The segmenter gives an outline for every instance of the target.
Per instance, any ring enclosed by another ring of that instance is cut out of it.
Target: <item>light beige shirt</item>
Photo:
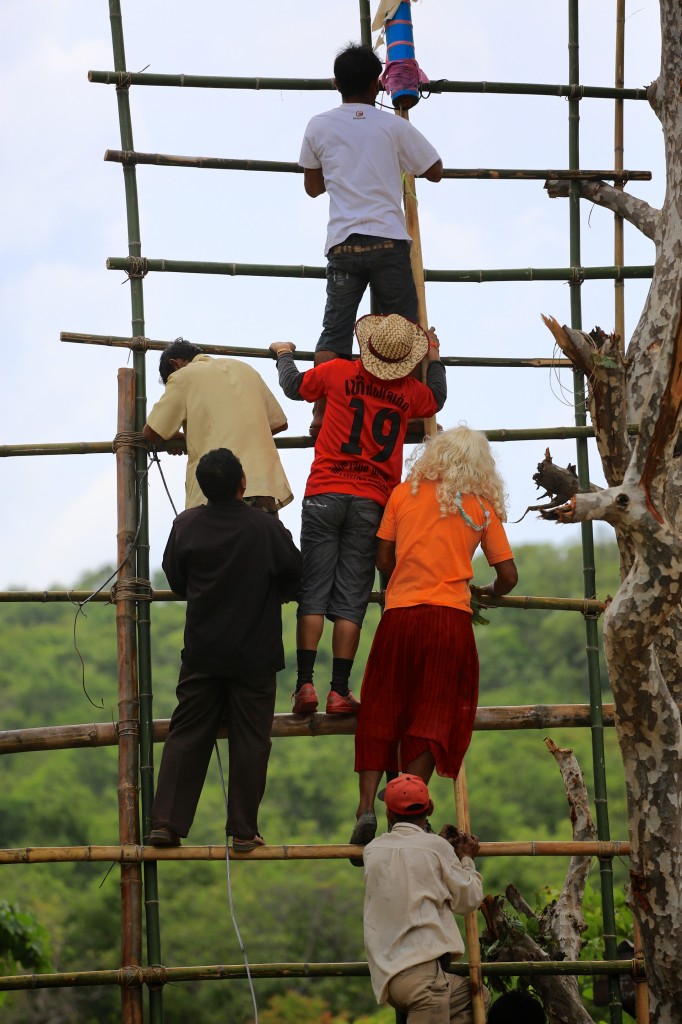
[[[172,373],[166,384],[165,392],[149,413],[147,424],[164,439],[171,438],[182,426],[185,432],[188,455],[186,478],[186,509],[207,503],[196,479],[196,465],[203,454],[219,447],[230,448],[241,461],[247,481],[245,496],[273,496],[278,509],[289,503],[293,496],[281,464],[271,431],[286,423],[286,415],[258,373],[246,363],[232,358],[215,359],[200,353],[187,365]]]
[[[402,970],[434,959],[446,953],[462,957],[464,945],[453,916],[454,912],[465,914],[477,909],[484,898],[481,877],[470,858],[459,859],[448,842],[439,836],[425,833],[420,827],[411,823],[397,822],[391,832],[377,837],[364,848],[365,879],[364,938],[373,989],[379,1003],[386,1003],[388,982]]]

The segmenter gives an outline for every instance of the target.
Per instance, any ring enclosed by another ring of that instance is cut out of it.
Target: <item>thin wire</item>
[[[84,694],[93,707],[100,709],[105,708],[104,699],[100,698],[101,703],[97,704],[92,700],[87,690],[85,682],[85,663],[77,642],[77,627],[79,616],[87,617],[83,609],[91,601],[113,580],[128,561],[135,550],[136,544],[142,526],[142,503],[138,501],[139,507],[137,528],[129,549],[122,561],[107,579],[90,595],[83,601],[75,601],[67,594],[71,603],[78,606],[73,625],[73,639],[74,647],[81,664],[82,686]],[[149,463],[141,478],[140,483],[142,483],[148,475]]]
[[[226,832],[226,853],[225,857],[229,906],[233,925],[243,957],[250,989],[254,1009],[255,1019],[254,1024],[258,1024],[258,1010],[250,966],[245,948],[237,923],[234,911],[231,881],[229,852]],[[217,757],[221,784],[224,800],[226,819],[228,812],[228,803],[221,758],[217,741],[214,744]]]
[[[174,503],[165,479],[156,447],[153,447],[150,453],[150,459],[156,463],[167,495],[176,517],[178,516],[178,512]]]

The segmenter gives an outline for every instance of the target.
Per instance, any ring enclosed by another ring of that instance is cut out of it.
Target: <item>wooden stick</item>
[[[414,176],[403,174],[403,201],[407,229],[412,239],[410,258],[417,296],[418,314],[418,321],[423,330],[428,330],[429,326],[426,302],[424,269],[415,182]],[[425,433],[430,436],[436,433],[437,427],[435,415],[424,420]],[[425,382],[428,365],[428,353],[421,362],[421,379]],[[409,121],[409,111],[405,108],[396,108],[395,114]]]
[[[649,1007],[649,991],[647,979],[641,933],[637,918],[633,916],[634,958],[636,963],[640,965],[640,969],[635,975],[635,1002],[636,1024],[649,1024],[650,1020]]]
[[[185,846],[173,848],[158,848],[131,844],[112,846],[77,846],[5,849],[0,849],[0,864],[64,863],[87,862],[111,862],[128,863],[159,860],[205,861],[225,861],[225,845]],[[551,857],[580,855],[600,857],[629,856],[630,848],[629,841],[612,841],[583,842],[563,841],[524,841],[481,843],[479,856],[490,857],[547,856]],[[266,845],[248,853],[235,853],[230,847],[229,858],[242,861],[340,860],[362,856],[363,847],[349,844],[321,845]]]
[[[23,752],[90,747],[111,746],[118,744],[118,724],[109,722],[75,724],[0,731],[0,755]],[[530,705],[515,706],[478,707],[473,728],[477,731],[496,731],[543,730],[562,727],[590,727],[591,705]],[[270,736],[278,738],[293,736],[354,735],[357,719],[353,716],[328,715],[320,713],[312,715],[275,714]],[[154,720],[153,731],[153,742],[163,742],[168,734],[169,719]],[[605,704],[603,708],[603,724],[611,728],[614,724],[614,704]],[[226,726],[219,731],[219,737],[227,736]]]
[[[466,933],[473,1015],[473,1024],[485,1024],[486,1018],[486,1013],[482,990],[483,986],[477,912],[473,911],[465,916],[465,929]],[[463,831],[470,833],[470,820],[465,768],[463,762],[454,784],[458,827]]]
[[[116,631],[118,674],[118,788],[119,836],[122,846],[140,843],[138,804],[139,752],[139,705],[137,679],[136,607],[133,599],[124,599],[116,603]],[[135,577],[135,542],[137,518],[135,446],[131,444],[121,444],[116,453],[117,481],[117,557],[119,581]],[[121,862],[121,917],[120,964],[140,967],[142,952],[142,876],[140,863]],[[135,427],[135,370],[121,368],[118,372],[118,432],[131,435]],[[122,988],[123,1020],[142,1021],[141,991]]]
[[[122,985],[139,987],[144,984],[154,987],[181,981],[219,981],[243,978],[248,975],[244,963],[235,965],[212,965],[188,967],[168,967],[157,965],[144,968],[129,967],[118,970],[110,970],[5,976],[0,978],[0,990],[31,990],[48,988]],[[482,970],[487,976],[547,975],[551,974],[589,976],[608,974],[632,974],[638,979],[636,961],[565,961],[558,961],[485,963]],[[249,971],[253,977],[264,978],[318,977],[350,976],[365,977],[370,973],[366,962],[303,962],[250,964]],[[468,965],[455,962],[449,967],[449,974],[464,975]]]

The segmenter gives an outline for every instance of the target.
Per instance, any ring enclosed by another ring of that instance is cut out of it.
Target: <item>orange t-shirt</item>
[[[489,502],[471,494],[462,494],[461,499],[464,512],[477,526],[484,526],[488,512],[488,523],[483,530],[474,530],[459,512],[442,517],[436,494],[436,482],[421,481],[417,493],[412,495],[410,481],[398,485],[391,494],[378,533],[378,538],[396,543],[396,565],[387,586],[385,609],[426,604],[452,607],[471,613],[469,581],[473,576],[472,557],[480,544],[490,566],[513,558],[503,525]]]

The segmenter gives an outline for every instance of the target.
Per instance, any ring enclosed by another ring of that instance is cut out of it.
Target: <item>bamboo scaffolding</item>
[[[486,599],[486,606],[531,610],[576,611],[588,616],[600,615],[605,610],[605,604],[597,600],[539,597],[508,595],[510,596]],[[111,590],[94,591],[22,591],[0,592],[0,603],[67,603],[76,604],[88,600],[98,603],[111,603]],[[151,590],[150,601],[175,602],[180,603],[184,600],[170,590]],[[370,595],[370,602],[383,605],[383,592],[375,592]]]
[[[587,267],[575,266],[560,268],[521,268],[458,270],[424,270],[425,281],[440,282],[478,283],[534,281],[565,281],[579,283],[585,280],[651,279],[653,271],[652,265],[618,267],[614,266]],[[109,257],[106,262],[107,269],[145,275],[150,272],[203,274],[210,275],[291,278],[310,279],[325,279],[326,269],[320,266],[272,264],[257,264],[215,261],[175,260],[152,258]]]
[[[0,990],[21,990],[45,988],[72,987],[161,985],[189,981],[222,981],[248,977],[245,964],[186,967],[156,966],[140,969],[133,967],[127,969],[10,976],[0,977]],[[559,961],[482,963],[482,973],[489,977],[512,977],[520,974],[534,976],[586,976],[620,974],[631,974],[636,981],[641,979],[642,966],[637,960],[586,961]],[[369,971],[367,962],[313,963],[294,963],[249,964],[249,973],[256,978],[330,977],[340,976],[355,977],[368,977]],[[451,975],[466,975],[467,965],[454,961],[447,970]]]
[[[139,732],[139,705],[137,679],[136,609],[134,600],[119,600],[116,605],[116,627],[118,678],[118,790],[119,838],[122,845],[140,844],[140,833],[138,812]],[[121,443],[116,454],[117,476],[117,545],[118,581],[135,577],[134,554],[137,516],[135,446]],[[122,965],[141,965],[142,941],[142,876],[139,864],[122,863],[120,884],[121,894],[121,916],[120,961]],[[135,374],[133,369],[118,369],[118,434],[132,435],[135,424]],[[139,992],[127,992],[123,989],[123,1020],[142,1021],[142,1006]]]
[[[118,723],[112,722],[39,727],[0,731],[0,756],[13,753],[109,746],[118,744]],[[541,730],[576,727],[585,728],[591,725],[590,705],[543,705],[478,707],[473,728],[478,731],[504,731]],[[298,736],[355,735],[356,719],[351,717],[316,713],[312,715],[275,714],[270,737],[277,738]],[[158,719],[153,721],[152,740],[156,743],[164,742],[167,736],[170,719]],[[606,727],[614,727],[614,704],[605,704],[603,708],[603,720]],[[228,736],[224,726],[219,732],[219,739]]]
[[[608,841],[610,837],[608,811],[599,655],[599,638],[596,620],[586,617],[585,621],[588,682],[590,696],[592,753],[595,809],[599,840]],[[615,959],[617,950],[612,861],[602,857],[599,862],[603,928],[606,959]],[[569,237],[571,266],[577,268],[581,265],[580,185],[572,181],[569,185]],[[579,0],[568,0],[568,60],[569,82],[576,87],[579,81]],[[596,594],[595,554],[592,522],[583,522],[581,526],[584,595],[588,599]],[[571,169],[580,168],[580,98],[574,95],[568,101],[568,162]],[[586,394],[584,374],[576,369],[573,374],[575,422],[578,427],[586,424]],[[588,445],[586,439],[576,439],[576,459],[581,489],[588,490],[590,478]],[[569,284],[571,316],[571,327],[582,330],[581,280],[576,276]],[[610,978],[609,983],[611,1024],[621,1024],[622,1014],[620,990],[617,978]]]
[[[126,89],[131,86],[152,86],[165,87],[292,91],[334,91],[333,80],[329,78],[237,77],[180,74],[134,73],[116,70],[112,71],[89,70],[88,81],[94,84],[104,84]],[[608,99],[621,98],[625,100],[648,101],[646,88],[632,89],[618,89],[611,87],[595,87],[575,84],[512,83],[480,81],[454,81],[444,79],[430,82],[425,92],[441,94],[448,93],[484,93],[494,95],[549,96],[580,99],[585,98]]]
[[[153,797],[153,746],[150,739],[152,712],[151,626],[149,602],[137,602],[137,660],[140,702],[141,799],[143,826],[145,835],[149,827],[151,805]],[[136,486],[139,515],[135,549],[135,575],[142,579],[150,579],[149,551],[147,453],[139,446],[135,452]],[[158,885],[155,863],[144,865],[144,892],[147,956],[150,963],[159,963],[161,958]],[[123,166],[128,246],[128,256],[133,261],[141,259],[142,249],[136,171],[135,166]],[[120,0],[108,0],[114,63],[117,74],[125,76],[127,72]],[[134,429],[141,432],[146,421],[146,369],[144,352],[135,352],[132,357],[135,376],[135,404]],[[116,92],[121,149],[135,150],[128,88],[122,83]],[[131,336],[145,335],[143,277],[132,273],[129,277],[131,310]],[[123,989],[122,1024],[142,1024],[142,1001],[126,1000]],[[150,1024],[163,1024],[162,990],[151,989],[149,995]]]
[[[303,168],[297,163],[290,161],[280,161],[194,156],[106,149],[103,161],[132,165],[146,165],[242,171],[303,174]],[[549,179],[568,180],[609,180],[623,184],[629,181],[650,181],[653,173],[643,170],[626,170],[617,166],[613,170],[519,169],[481,168],[444,168],[442,177],[452,180],[545,180]]]
[[[440,356],[444,366],[472,367],[538,368],[572,367],[572,362],[565,358],[521,358],[450,356]],[[125,348],[135,351],[163,351],[171,342],[167,341],[119,336],[83,334],[67,332],[60,332],[60,341],[69,343],[98,345]],[[201,343],[202,351],[207,354],[251,358],[262,358],[271,359],[271,353],[265,348],[217,345]],[[314,351],[300,351],[296,349],[296,362],[305,361],[312,362],[314,358]],[[353,359],[360,358],[354,354]]]
[[[90,863],[115,862],[122,864],[163,860],[196,861],[219,861],[224,864],[226,857],[226,847],[217,845],[159,848],[129,844],[122,846],[97,846],[31,847],[12,849],[0,849],[0,864]],[[515,841],[480,843],[479,857],[536,857],[593,856],[604,858],[629,856],[630,846],[628,841],[588,842],[558,841]],[[362,856],[363,846],[347,844],[321,844],[317,845],[268,845],[247,853],[235,853],[231,846],[228,855],[231,860],[250,861],[339,860]]]

